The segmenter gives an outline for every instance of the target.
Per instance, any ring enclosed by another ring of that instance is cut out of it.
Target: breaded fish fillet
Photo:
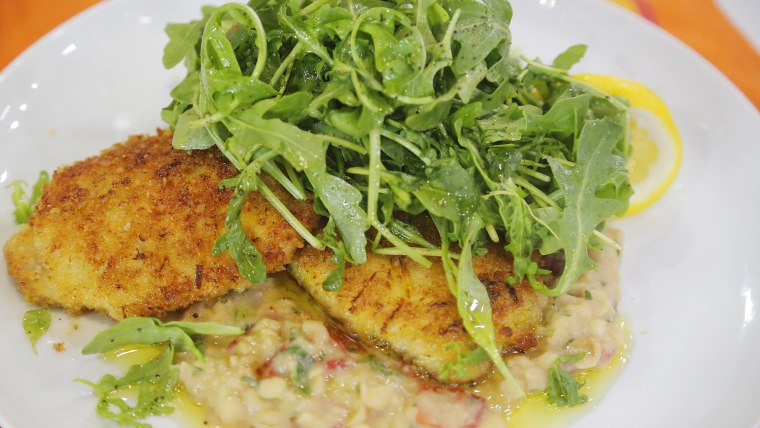
[[[96,310],[116,319],[132,316],[163,315],[201,300],[220,296],[231,290],[243,290],[252,285],[238,273],[238,269],[229,255],[213,256],[211,252],[214,242],[225,230],[225,215],[233,190],[219,188],[219,181],[238,174],[217,150],[183,152],[172,149],[170,132],[163,132],[154,137],[136,136],[95,156],[58,170],[44,191],[28,224],[9,240],[4,249],[9,273],[15,278],[18,289],[30,303],[45,306],[60,306],[72,312]],[[302,238],[261,195],[253,191],[240,214],[247,233],[263,256],[268,272],[280,271],[303,244]],[[319,220],[308,201],[296,201],[272,180],[265,177],[273,191],[308,228],[314,228]]]
[[[314,298],[333,317],[365,343],[390,348],[406,360],[422,368],[441,381],[453,383],[467,382],[480,378],[490,370],[489,362],[464,367],[462,372],[451,371],[445,376],[440,376],[444,366],[455,361],[458,355],[476,347],[466,331],[457,310],[456,301],[448,288],[442,265],[436,261],[431,268],[425,268],[408,258],[378,255],[368,251],[368,261],[361,265],[347,265],[342,289],[335,292],[325,291],[322,286],[324,280],[335,268],[331,252],[306,247],[296,256],[288,267],[290,273]],[[531,286],[524,283],[511,287],[505,281],[512,273],[512,261],[501,249],[491,248],[486,255],[474,258],[473,264],[476,273],[487,289],[491,300],[497,343],[503,353],[521,352],[535,347],[538,342],[537,328],[542,320],[542,302]]]

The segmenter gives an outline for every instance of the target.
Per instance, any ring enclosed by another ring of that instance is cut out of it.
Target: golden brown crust
[[[369,253],[367,263],[357,266],[347,265],[342,289],[336,292],[327,292],[322,287],[322,283],[335,267],[331,252],[319,250],[306,246],[294,259],[289,268],[291,275],[335,318],[362,341],[374,345],[387,346],[409,361],[438,378],[445,363],[456,359],[457,349],[448,346],[452,343],[457,344],[460,352],[475,348],[464,327],[457,311],[456,301],[449,290],[441,264],[435,261],[432,267],[425,268],[405,257],[391,257]],[[538,344],[537,329],[541,322],[541,307],[538,296],[530,286],[524,283],[511,287],[504,281],[512,272],[512,261],[502,250],[492,248],[486,255],[475,258],[473,264],[476,273],[488,290],[492,305],[497,344],[504,353],[527,351]],[[462,376],[454,373],[442,381],[454,383],[466,382],[478,379],[489,371],[489,363],[471,367]]]
[[[135,136],[106,150],[99,155],[59,169],[46,187],[31,219],[4,247],[8,268],[23,296],[32,303],[45,306],[61,306],[72,312],[97,310],[117,319],[129,316],[163,315],[201,300],[219,296],[233,289],[242,290],[252,285],[239,275],[237,267],[227,253],[217,257],[210,255],[214,242],[225,230],[224,221],[232,190],[218,188],[220,180],[236,175],[236,171],[217,150],[183,152],[171,148],[171,133],[161,132],[155,136]],[[254,192],[249,196],[241,215],[246,231],[262,254],[269,273],[281,270],[303,243],[302,239],[261,195]],[[307,227],[314,228],[318,221],[309,201],[296,201],[266,176],[271,188]]]

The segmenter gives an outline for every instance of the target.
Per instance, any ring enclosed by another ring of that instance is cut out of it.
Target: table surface
[[[739,87],[760,110],[760,55],[712,0],[610,0],[654,22],[686,43],[715,65]],[[0,50],[0,70],[4,67],[25,49],[46,33],[67,19],[101,0],[70,0],[52,3],[48,0],[0,0],[0,38],[3,46]]]

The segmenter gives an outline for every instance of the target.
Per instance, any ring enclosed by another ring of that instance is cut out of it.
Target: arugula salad
[[[326,290],[340,290],[346,263],[360,264],[366,260],[366,251],[408,257],[425,266],[440,258],[466,330],[507,379],[512,379],[496,347],[488,293],[472,270],[472,260],[488,241],[500,243],[514,258],[514,276],[509,282],[528,280],[537,292],[554,297],[561,295],[585,272],[594,267],[588,249],[601,242],[613,243],[601,231],[607,218],[625,211],[632,191],[625,166],[630,149],[627,137],[627,109],[624,103],[572,78],[567,70],[583,56],[586,46],[572,46],[548,64],[522,56],[510,55],[512,6],[505,0],[401,1],[352,0],[276,1],[257,0],[204,9],[200,20],[166,26],[170,40],[164,49],[163,64],[169,69],[184,61],[188,76],[171,91],[173,101],[161,114],[174,130],[173,147],[186,151],[217,147],[241,173],[220,185],[236,188],[227,213],[225,233],[215,242],[214,253],[230,252],[243,276],[257,284],[267,275],[259,252],[245,235],[238,215],[248,192],[260,192],[315,249],[331,248],[339,265],[323,284]],[[315,211],[328,220],[317,236],[301,224],[260,178],[268,173],[298,200],[313,194]],[[565,269],[556,283],[549,287],[536,278],[542,271],[532,257],[536,254],[564,253]],[[427,214],[436,226],[442,244],[434,245],[404,218]]]

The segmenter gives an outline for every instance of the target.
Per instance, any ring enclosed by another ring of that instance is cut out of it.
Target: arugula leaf
[[[478,186],[473,175],[452,159],[438,161],[429,167],[427,177],[413,194],[417,197],[419,201],[432,215],[450,220],[455,226],[455,233],[460,235],[462,227],[476,211],[480,203]]]
[[[14,180],[7,185],[8,188],[13,188],[12,197],[12,201],[14,205],[14,217],[16,224],[23,224],[28,222],[33,212],[34,206],[41,196],[43,187],[49,182],[49,174],[45,171],[41,171],[37,180],[32,189],[32,193],[25,202],[26,197],[25,184],[22,180]]]
[[[508,26],[511,15],[511,8],[506,0],[498,0],[487,2],[483,2],[459,0],[444,3],[444,6],[451,15],[458,9],[461,13],[453,40],[460,45],[458,53],[455,57],[452,69],[456,75],[461,76],[486,59],[491,52],[501,44],[508,44],[511,38],[511,34]]]
[[[579,383],[574,377],[561,367],[561,363],[578,361],[584,357],[584,352],[579,354],[563,355],[557,358],[550,367],[549,374],[549,384],[546,390],[547,401],[552,404],[562,407],[570,407],[586,403],[588,400],[588,396],[584,394],[580,394],[580,388],[584,385]]]
[[[552,64],[556,68],[564,70],[568,70],[575,64],[582,59],[585,54],[587,49],[587,45],[573,45],[568,48],[562,53],[557,56],[554,60]]]
[[[346,254],[352,263],[359,264],[366,262],[366,247],[367,243],[365,232],[369,227],[366,212],[361,208],[362,196],[361,192],[340,178],[325,172],[311,172],[308,177],[316,195],[328,211],[336,226],[346,247]]]
[[[178,378],[178,370],[172,366],[175,351],[184,351],[193,353],[198,360],[203,361],[203,356],[192,336],[203,335],[240,335],[245,331],[238,327],[205,322],[183,322],[175,321],[165,323],[156,318],[133,317],[124,319],[114,326],[101,332],[81,350],[83,354],[105,353],[128,345],[143,344],[151,345],[167,343],[166,350],[148,362],[130,367],[126,374],[119,378],[109,374],[105,375],[96,383],[81,379],[75,380],[93,388],[95,394],[98,399],[97,411],[100,416],[114,421],[120,425],[132,426],[138,428],[150,428],[149,424],[140,422],[148,416],[172,414],[175,388]],[[137,391],[137,402],[131,406],[125,399],[125,393]]]
[[[588,254],[588,247],[594,231],[602,222],[625,207],[625,203],[617,199],[599,198],[596,193],[617,174],[622,174],[625,169],[625,159],[614,151],[622,137],[623,128],[607,118],[587,122],[578,140],[577,161],[570,169],[554,159],[550,159],[549,163],[559,184],[565,206],[562,215],[553,225],[565,255],[565,265],[563,273],[555,287],[551,290],[542,285],[536,288],[542,293],[551,296],[563,295],[581,275],[595,266]]]
[[[82,354],[91,354],[108,352],[124,346],[138,344],[155,344],[167,342],[171,344],[172,348],[181,351],[185,351],[193,353],[197,359],[203,361],[203,356],[191,336],[196,335],[241,335],[244,329],[212,323],[197,323],[175,322],[164,323],[156,318],[133,317],[124,319],[114,326],[97,334],[94,339],[82,349]]]
[[[335,254],[334,260],[339,265],[336,269],[331,272],[323,282],[323,289],[326,291],[330,291],[332,292],[340,290],[342,287],[345,274],[345,264],[346,262],[345,257],[341,251]]]
[[[167,68],[172,68],[181,62],[195,47],[200,38],[207,19],[202,19],[189,22],[185,24],[170,23],[165,27],[165,32],[170,39],[164,49],[163,56],[163,65]]]
[[[250,109],[242,112],[234,117],[230,117],[225,121],[231,131],[245,139],[258,143],[274,151],[282,156],[297,170],[320,171],[325,170],[325,151],[324,138],[302,130],[279,119],[266,119],[262,116],[275,104],[270,99],[260,102]]]
[[[175,127],[174,134],[172,140],[172,145],[175,149],[186,150],[201,150],[209,148],[215,145],[216,143],[212,136],[208,131],[206,127],[198,125],[200,117],[194,109],[189,109],[178,116]]]
[[[320,237],[322,242],[334,252],[333,259],[337,266],[328,276],[323,282],[322,286],[325,291],[337,291],[342,288],[345,273],[346,255],[345,243],[337,236],[335,229],[336,227],[333,218],[330,218]]]
[[[465,238],[459,258],[457,281],[455,294],[459,313],[463,320],[465,328],[475,343],[488,355],[504,378],[508,380],[514,390],[522,393],[522,390],[510,373],[503,360],[495,340],[495,330],[493,324],[491,306],[487,291],[485,287],[474,273],[472,265],[472,248],[477,235],[482,229],[483,225],[481,220],[476,215],[468,223]]]
[[[227,231],[217,239],[212,250],[212,255],[219,255],[226,250],[228,251],[235,262],[241,274],[247,279],[253,283],[258,283],[264,280],[266,276],[266,267],[263,262],[263,257],[255,247],[246,234],[244,227],[240,218],[240,213],[248,192],[244,190],[237,189],[228,208],[226,219]]]
[[[51,324],[51,316],[49,310],[45,308],[40,309],[25,311],[23,318],[23,326],[25,334],[30,341],[35,354],[36,352],[36,343],[48,330]]]

